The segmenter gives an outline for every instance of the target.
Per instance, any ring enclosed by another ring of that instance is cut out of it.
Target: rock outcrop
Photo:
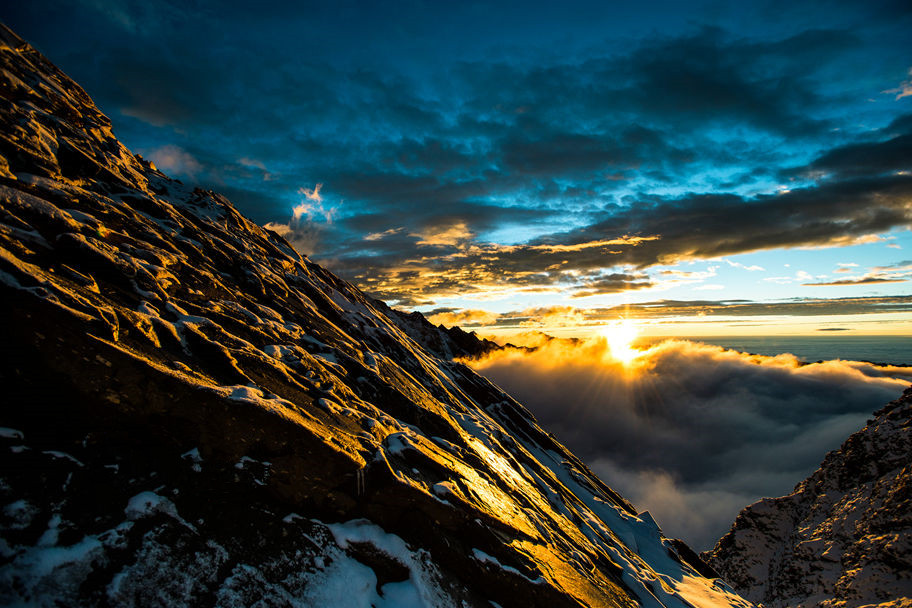
[[[850,436],[839,449],[828,454],[817,471],[797,486],[792,494],[779,498],[762,500],[742,510],[730,530],[704,558],[747,598],[768,607],[818,606],[826,608],[848,608],[862,606],[912,607],[912,389],[908,389],[902,397],[875,413],[864,429]]]
[[[665,538],[649,514],[639,514],[536,423],[527,410],[488,381],[449,358],[479,347],[464,335],[430,329],[423,319],[403,317],[295,252],[283,238],[244,219],[223,196],[174,182],[117,141],[108,120],[77,85],[5,27],[0,33],[0,297],[3,303],[0,433],[0,604],[161,606],[748,606],[724,582],[702,576],[693,552]]]

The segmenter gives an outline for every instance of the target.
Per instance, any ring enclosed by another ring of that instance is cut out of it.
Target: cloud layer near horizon
[[[691,341],[669,340],[648,348],[628,367],[612,357],[607,340],[599,338],[581,342],[562,340],[543,341],[533,353],[509,349],[468,364],[508,391],[535,414],[541,424],[588,463],[605,481],[643,509],[651,510],[667,534],[681,537],[698,549],[708,549],[728,528],[741,508],[763,496],[784,495],[816,468],[827,451],[837,448],[848,435],[861,428],[871,413],[899,395],[912,379],[912,368],[882,367],[860,362],[832,361],[802,366],[793,355],[770,357],[741,353]]]
[[[753,301],[744,299],[722,300],[659,300],[623,304],[609,307],[580,308],[564,305],[541,307],[497,313],[476,309],[436,308],[425,314],[431,323],[468,328],[511,328],[522,327],[539,329],[543,331],[568,326],[596,328],[622,317],[632,320],[641,319],[660,321],[667,319],[696,318],[706,319],[787,316],[795,317],[857,315],[912,312],[912,295],[833,298],[794,298],[778,301]]]

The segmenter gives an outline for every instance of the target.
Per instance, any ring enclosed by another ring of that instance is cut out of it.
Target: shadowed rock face
[[[707,579],[691,551],[664,538],[652,518],[635,510],[541,428],[523,406],[451,357],[492,348],[466,334],[435,328],[419,317],[401,315],[299,255],[280,237],[246,220],[218,193],[189,189],[123,148],[85,92],[25,43],[5,28],[0,34],[2,68],[0,156],[0,297],[3,303],[0,440],[0,602],[41,605],[398,606],[687,606],[693,604],[748,606],[719,580]]]
[[[850,436],[840,449],[827,454],[820,468],[785,497],[758,501],[741,512],[730,530],[704,558],[747,598],[773,608],[792,606],[819,606],[827,608],[846,608],[860,606],[912,606],[912,387],[903,396],[877,412],[864,429]]]

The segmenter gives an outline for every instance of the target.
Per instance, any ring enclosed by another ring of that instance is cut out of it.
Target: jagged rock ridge
[[[721,581],[702,577],[689,551],[664,538],[650,515],[638,513],[541,428],[522,406],[468,367],[430,353],[412,335],[442,354],[459,354],[467,348],[448,332],[429,332],[426,321],[402,316],[296,253],[284,239],[246,220],[220,195],[174,182],[117,142],[108,120],[77,85],[5,27],[0,34],[2,81],[0,152],[0,288],[5,322],[0,377],[5,395],[0,413],[0,603],[33,605],[392,606],[748,606]]]
[[[912,607],[912,387],[897,400],[875,413],[865,428],[851,435],[838,450],[828,453],[818,470],[797,486],[791,495],[759,501],[740,512],[730,532],[703,556],[748,599],[772,608],[796,606],[819,606],[823,608],[850,608],[859,606]]]
[[[431,323],[419,312],[406,313],[402,311],[393,309],[393,318],[406,334],[426,350],[444,359],[470,359],[479,357],[496,350],[501,350],[505,348],[520,348],[510,344],[502,346],[490,340],[478,337],[475,332],[467,332],[457,326],[446,328],[443,324],[435,326]]]

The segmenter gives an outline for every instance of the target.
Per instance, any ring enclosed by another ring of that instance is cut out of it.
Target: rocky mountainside
[[[456,326],[448,328],[442,325],[433,326],[420,312],[407,313],[393,309],[391,317],[407,335],[425,349],[443,359],[472,358],[481,356],[493,350],[498,350],[505,348],[490,340],[479,338],[475,332],[467,332]],[[506,345],[511,348],[520,348],[510,344]],[[376,302],[383,307],[382,303]]]
[[[550,606],[749,606],[681,543],[666,539],[648,513],[638,513],[538,425],[528,411],[497,387],[449,357],[488,347],[465,334],[435,328],[419,317],[398,314],[298,254],[282,238],[244,219],[224,197],[171,180],[116,141],[108,120],[79,87],[5,27],[0,34],[2,66],[0,156],[0,297],[3,303],[0,427],[0,604],[35,606]]]
[[[770,608],[793,606],[819,606],[827,608],[846,608],[860,606],[912,606],[912,387],[902,397],[875,413],[864,429],[850,436],[839,449],[828,454],[817,471],[797,486],[792,494],[779,498],[762,500],[741,511],[731,530],[704,558],[747,598]]]

